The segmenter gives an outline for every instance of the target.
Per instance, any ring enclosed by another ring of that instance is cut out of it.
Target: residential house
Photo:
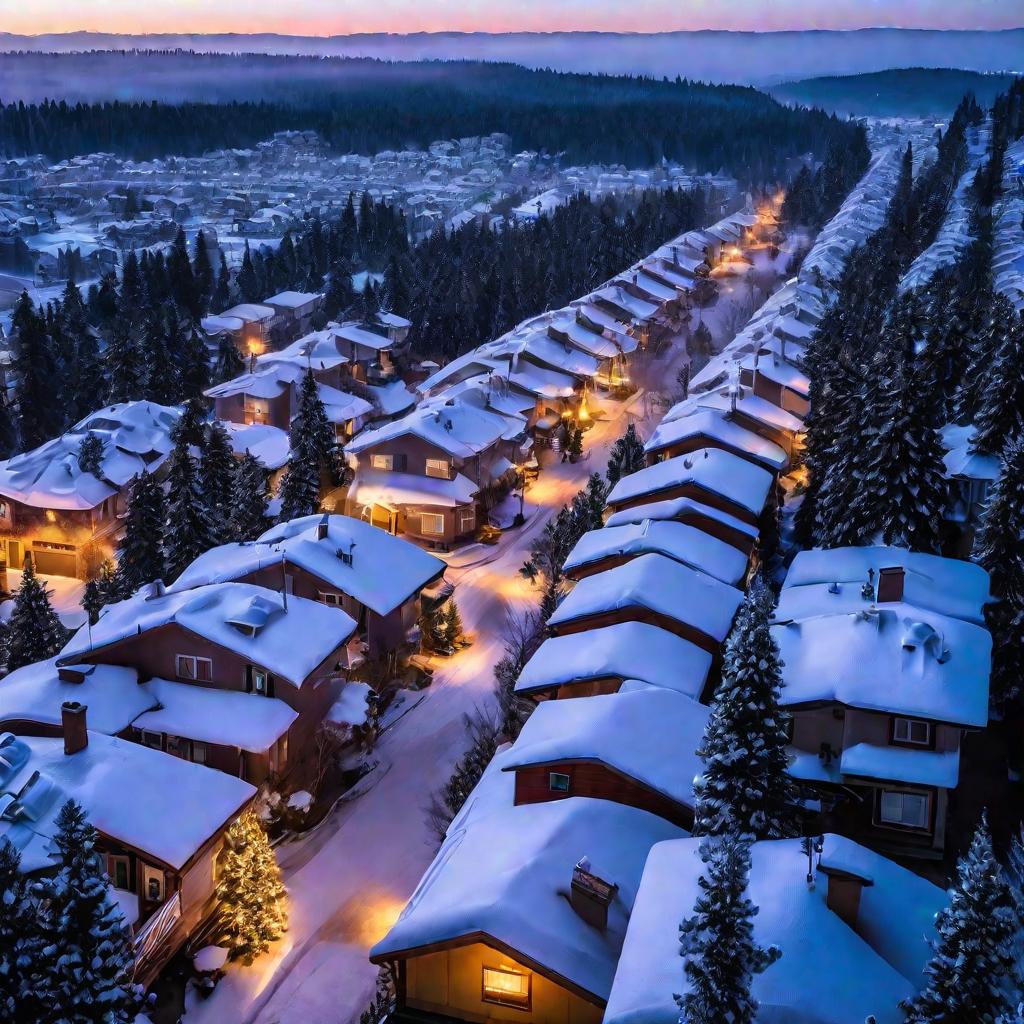
[[[998,480],[1001,472],[1000,458],[995,455],[987,455],[973,450],[972,441],[975,427],[949,423],[940,431],[945,450],[944,461],[945,475],[950,484],[948,502],[943,518],[950,527],[952,552],[965,558],[971,553],[975,536],[994,483]]]
[[[630,525],[640,525],[646,522],[674,521],[693,526],[710,537],[718,538],[741,552],[746,559],[750,559],[759,534],[757,526],[704,503],[685,497],[647,501],[613,512],[606,520],[605,527],[612,528]]]
[[[227,335],[234,343],[240,355],[245,359],[264,353],[270,348],[274,332],[281,320],[277,310],[267,305],[251,303],[241,303],[218,314],[204,317],[200,324],[208,336]]]
[[[312,326],[312,322],[323,299],[322,293],[307,293],[295,291],[284,291],[265,299],[262,304],[274,310],[277,315],[277,340],[291,341],[308,333]]]

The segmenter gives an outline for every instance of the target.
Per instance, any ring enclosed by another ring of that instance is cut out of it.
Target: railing
[[[171,933],[182,915],[180,892],[176,891],[145,924],[136,935],[134,939],[134,947],[137,973],[144,970],[146,960],[154,956]]]

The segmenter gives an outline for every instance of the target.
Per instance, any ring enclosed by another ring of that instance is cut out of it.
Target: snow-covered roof
[[[972,443],[975,430],[973,424],[964,426],[952,422],[944,426],[940,432],[943,445],[946,450],[944,457],[944,465],[947,476],[964,478],[972,480],[994,481],[999,478],[1001,470],[999,456],[987,455],[973,450]]]
[[[242,303],[224,311],[220,314],[220,318],[233,318],[245,322],[258,322],[276,317],[276,311],[270,306],[252,303]]]
[[[471,503],[479,487],[461,473],[449,480],[406,473],[362,468],[357,471],[348,491],[348,500],[363,506],[377,504],[390,508],[411,504],[418,504],[443,507],[456,507]]]
[[[702,436],[715,440],[749,456],[758,463],[775,472],[785,469],[789,462],[787,454],[781,447],[737,423],[726,410],[696,407],[689,415],[660,423],[644,446],[645,452],[655,452],[677,444],[687,439]]]
[[[868,580],[870,570],[877,588],[880,568],[904,568],[903,602],[977,624],[984,624],[984,605],[991,600],[988,573],[976,563],[908,550],[900,547],[851,547],[805,550],[798,553],[791,564],[782,589],[776,614],[777,619],[798,618],[807,615],[862,610],[872,603],[862,595],[862,587]]]
[[[501,763],[497,758],[468,802],[473,810],[454,822],[444,843],[388,935],[371,949],[370,957],[381,958],[482,934],[533,962],[556,981],[563,979],[601,1001],[608,997],[626,926],[648,849],[654,844],[686,833],[653,814],[608,801],[580,797],[546,803],[512,806],[511,783],[488,786]],[[602,931],[580,918],[568,899],[575,864],[587,856],[594,874],[618,888],[608,909],[608,926]],[[488,789],[486,802],[480,791]]]
[[[608,496],[608,504],[613,507],[676,489],[691,484],[705,491],[719,495],[738,507],[756,515],[761,513],[775,479],[772,473],[732,453],[719,449],[704,448],[657,463],[620,479]]]
[[[341,515],[311,515],[272,527],[255,541],[222,545],[205,552],[186,568],[170,590],[174,592],[238,579],[267,566],[280,565],[283,558],[350,596],[380,615],[386,615],[445,572],[446,563],[415,545],[360,520]],[[325,538],[317,539],[323,522],[327,528]],[[340,557],[352,553],[351,562]]]
[[[153,472],[160,467],[173,447],[170,434],[181,415],[180,409],[145,401],[135,401],[109,406],[90,414],[61,436],[32,450],[0,462],[0,494],[30,506],[60,510],[82,510],[94,508],[143,471]],[[99,476],[81,471],[77,462],[81,442],[90,430],[99,437],[104,447]]]
[[[173,623],[239,655],[298,686],[356,631],[356,623],[344,611],[293,595],[288,597],[286,608],[283,594],[251,584],[229,582],[197,587],[188,591],[162,592],[153,584],[140,589],[132,598],[106,607],[91,630],[82,626],[59,655],[58,664],[73,664],[77,659],[101,660],[103,649],[120,641]]]
[[[278,740],[298,717],[298,713],[280,699],[234,691],[215,689],[155,678],[142,685],[141,689],[151,697],[157,706],[138,717],[134,723],[136,728],[209,743],[231,746],[255,753],[264,752]]]
[[[843,611],[788,621],[771,627],[783,661],[782,703],[789,706],[832,701],[851,707],[974,726],[987,725],[991,638],[983,627],[900,602],[886,603],[856,611]]]
[[[14,796],[23,813],[0,817],[0,834],[9,838],[22,853],[22,870],[33,871],[49,866],[56,817],[66,800],[75,799],[84,809],[91,824],[104,834],[178,870],[252,799],[256,791],[252,785],[230,775],[121,739],[89,730],[87,746],[73,755],[65,755],[63,738],[17,737],[5,748],[18,767],[0,774],[0,792]]]
[[[290,441],[288,433],[282,429],[268,424],[255,424],[247,425],[220,420],[221,425],[227,430],[233,451],[237,456],[247,452],[257,459],[263,467],[269,470],[279,469],[287,463],[290,453]]]
[[[698,515],[712,519],[732,529],[748,536],[753,544],[758,534],[757,527],[720,510],[688,498],[675,498],[654,501],[637,505],[612,513],[606,521],[606,527],[616,527],[628,524],[641,523],[647,520],[675,520],[682,519],[690,515]]]
[[[736,585],[747,571],[748,558],[734,547],[692,526],[671,520],[644,520],[639,523],[608,527],[587,532],[577,543],[564,563],[565,572],[571,576],[578,570],[609,558],[632,558],[647,553],[658,553],[706,573],[727,584]]]
[[[394,342],[385,334],[380,334],[366,329],[355,323],[342,323],[333,328],[335,335],[349,343],[376,351],[388,350],[394,347]]]
[[[515,687],[517,692],[528,693],[575,682],[610,678],[636,679],[652,685],[674,690],[696,699],[702,693],[712,661],[711,654],[692,643],[659,627],[645,623],[629,621],[582,632],[548,638],[543,642],[524,667]]]
[[[740,590],[660,554],[644,554],[626,563],[581,580],[561,602],[549,620],[549,625],[557,626],[620,609],[639,608],[662,614],[682,624],[690,625],[715,641],[724,641],[743,596]]]
[[[754,939],[759,945],[779,945],[782,957],[753,979],[752,995],[759,1001],[758,1024],[858,1024],[873,1013],[880,1024],[900,1024],[905,1019],[898,1003],[914,994],[923,984],[922,970],[931,953],[925,938],[933,934],[933,917],[946,901],[942,889],[851,840],[829,834],[824,837],[824,850],[812,889],[805,882],[808,864],[799,840],[764,841],[753,844],[748,896],[759,909],[754,919]],[[607,1024],[678,1024],[679,1010],[674,998],[687,984],[679,951],[679,921],[693,913],[703,867],[698,854],[699,839],[684,839],[657,845],[651,850],[630,921],[604,1019]],[[828,882],[821,868],[843,869],[873,883],[862,888],[856,932],[826,905]]]
[[[295,291],[283,291],[264,300],[264,304],[270,306],[278,306],[293,309],[318,300],[323,296],[319,293],[307,293]]]
[[[614,693],[579,699],[543,701],[530,716],[517,739],[502,759],[502,770],[508,772],[531,766],[579,761],[597,761],[687,807],[693,807],[693,781],[703,765],[696,752],[703,738],[710,709],[677,691],[651,686]]]
[[[840,770],[843,775],[953,789],[958,783],[960,749],[945,751],[922,750],[888,745],[878,745],[862,742],[843,749],[840,762]]]
[[[17,730],[18,723],[32,723],[51,726],[61,726],[61,705],[67,701],[77,701],[88,706],[89,727],[105,734],[116,735],[129,726],[139,715],[155,706],[156,700],[139,686],[137,671],[131,668],[111,665],[68,666],[81,681],[65,681],[60,678],[55,657],[19,668],[6,676],[0,686],[0,728]]]

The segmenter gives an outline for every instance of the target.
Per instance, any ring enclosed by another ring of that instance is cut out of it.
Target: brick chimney
[[[608,909],[618,890],[618,886],[604,881],[590,871],[590,863],[588,858],[584,857],[575,865],[572,876],[570,901],[573,908],[582,920],[600,930],[606,930],[608,922]]]
[[[849,871],[819,863],[818,870],[827,876],[827,885],[826,906],[855,931],[857,927],[861,894],[864,887],[874,885],[872,880]]]
[[[77,701],[66,701],[61,705],[62,727],[64,739],[64,749],[65,755],[73,755],[88,747],[87,721],[86,719],[87,707]]]
[[[316,539],[319,541],[327,539],[329,527],[329,514],[325,512],[319,521],[318,520],[316,531]]]
[[[905,569],[901,566],[885,567],[879,569],[879,578],[876,603],[893,602],[899,602],[903,600],[905,579]]]

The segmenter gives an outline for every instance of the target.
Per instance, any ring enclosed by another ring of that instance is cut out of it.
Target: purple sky
[[[580,29],[645,32],[692,29],[766,30],[815,28],[848,29],[874,26],[933,28],[999,29],[1024,25],[1023,0],[644,0],[632,4],[614,0],[373,0],[289,0],[160,0],[147,4],[132,0],[92,0],[84,5],[63,0],[0,0],[0,31],[32,34],[84,30],[130,33],[149,32],[270,32],[323,35],[362,32],[565,30]]]

